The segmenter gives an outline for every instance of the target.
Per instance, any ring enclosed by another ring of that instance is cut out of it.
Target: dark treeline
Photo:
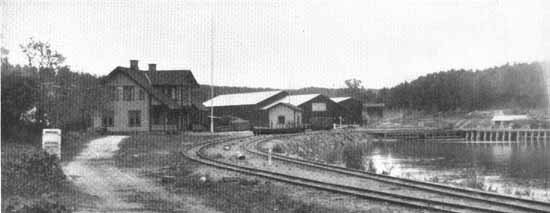
[[[544,75],[543,66],[539,63],[523,63],[511,65],[508,64],[479,71],[461,70],[451,70],[444,72],[434,73],[422,76],[410,82],[404,82],[390,89],[384,88],[378,92],[377,101],[386,103],[388,107],[393,108],[422,110],[430,112],[454,110],[462,110],[467,111],[499,107],[514,108],[548,108],[548,102],[547,79]]]
[[[72,71],[70,67],[63,64],[65,58],[53,50],[48,43],[30,39],[28,44],[22,46],[22,50],[28,57],[28,64],[22,65],[10,64],[8,56],[9,51],[2,47],[1,84],[1,117],[2,139],[29,140],[40,135],[42,128],[61,128],[65,130],[80,130],[90,126],[92,113],[103,103],[104,94],[103,89],[99,85],[99,77],[90,74]]]
[[[75,72],[71,71],[69,67],[62,67],[54,71],[47,68],[38,69],[34,67],[17,65],[15,66],[8,63],[3,63],[1,74],[2,130],[2,138],[5,139],[13,137],[23,137],[40,134],[40,129],[48,127],[61,128],[67,130],[74,130],[83,129],[90,125],[90,118],[95,108],[99,105],[102,94],[101,88],[97,86],[99,81],[97,77],[89,74]]]

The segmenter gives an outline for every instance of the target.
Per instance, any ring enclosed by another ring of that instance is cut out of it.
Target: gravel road
[[[83,191],[97,197],[98,201],[94,206],[88,209],[81,209],[80,212],[216,212],[216,211],[204,205],[198,200],[192,197],[170,193],[150,179],[140,175],[134,170],[117,168],[114,163],[113,156],[119,148],[119,143],[129,136],[108,136],[90,141],[87,146],[74,160],[63,167],[65,174]]]

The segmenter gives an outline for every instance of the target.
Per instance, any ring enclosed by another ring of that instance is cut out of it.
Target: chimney
[[[147,70],[152,71],[156,71],[156,64],[148,64],[149,69]]]
[[[130,60],[130,69],[137,70],[139,70],[138,64],[138,60]]]

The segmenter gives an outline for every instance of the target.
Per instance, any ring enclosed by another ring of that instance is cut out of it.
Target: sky
[[[322,1],[278,1],[274,0],[224,1],[53,1],[1,0],[1,45],[10,50],[9,59],[11,63],[24,64],[25,59],[18,46],[30,37],[50,42],[53,48],[67,57],[66,64],[78,71],[106,75],[117,66],[129,67],[129,59],[138,59],[142,69],[147,69],[147,63],[157,63],[157,69],[190,69],[200,84],[211,84],[211,67],[214,73],[213,83],[217,85],[278,88],[285,89],[307,87],[344,87],[346,79],[355,78],[361,80],[366,88],[390,87],[426,74],[451,69],[481,69],[511,63],[547,60],[550,52],[550,4],[543,1],[438,0],[428,1],[350,1],[342,0]]]

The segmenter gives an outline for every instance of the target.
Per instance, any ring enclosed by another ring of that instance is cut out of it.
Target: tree
[[[52,48],[49,42],[45,42],[36,40],[31,36],[25,44],[20,44],[20,47],[27,58],[28,62],[28,66],[33,67],[33,65],[37,65],[39,70],[42,68],[55,69],[59,66],[63,64],[66,58],[61,54],[54,50]]]
[[[349,80],[345,80],[345,85],[346,83],[347,88],[352,89],[360,89],[365,88],[361,86],[362,82],[363,81],[356,79],[347,79]]]

